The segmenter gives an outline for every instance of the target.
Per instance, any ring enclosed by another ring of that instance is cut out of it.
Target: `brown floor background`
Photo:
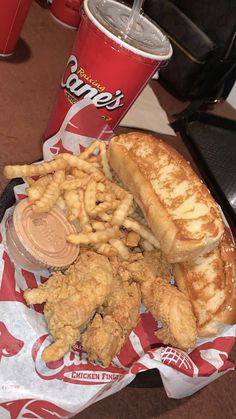
[[[0,61],[0,142],[1,146],[0,171],[0,191],[2,192],[7,183],[1,174],[4,165],[8,163],[16,163],[31,162],[41,157],[42,151],[42,138],[53,104],[59,82],[71,49],[75,32],[67,29],[55,22],[51,17],[48,10],[41,7],[44,2],[38,1],[33,4],[23,30],[21,39],[15,55],[11,58]],[[236,417],[236,404],[235,400],[236,380],[235,372],[229,372],[193,396],[179,400],[174,400],[167,397],[163,388],[127,388],[95,404],[75,417],[79,419],[127,419],[131,418],[144,419],[160,418],[173,419],[188,418],[201,419],[205,417],[212,419],[230,419]],[[157,93],[159,101],[171,119],[173,113],[183,108],[185,104],[180,102],[165,91],[158,82],[151,83]],[[235,111],[227,103],[218,106],[216,111],[235,119]],[[178,149],[182,147],[181,137],[177,137],[174,141]],[[235,350],[231,359],[236,360]]]

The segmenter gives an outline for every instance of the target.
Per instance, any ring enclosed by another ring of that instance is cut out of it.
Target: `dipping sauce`
[[[9,217],[6,223],[6,242],[9,253],[15,263],[21,267],[28,270],[38,270],[47,269],[51,270],[60,269],[64,269],[74,262],[79,253],[79,246],[70,243],[66,241],[66,237],[70,234],[76,232],[74,226],[70,224],[63,213],[59,208],[55,207],[46,213],[34,214],[27,199],[23,199],[15,207],[13,214]]]

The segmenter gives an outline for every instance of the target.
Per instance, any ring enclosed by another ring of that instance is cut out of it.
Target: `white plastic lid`
[[[141,14],[134,31],[127,34],[125,34],[131,10],[131,8],[114,0],[84,0],[84,9],[87,16],[94,24],[98,28],[105,34],[120,45],[135,53],[144,57],[156,60],[163,61],[170,59],[172,52],[172,47],[167,37],[158,26],[145,15]]]

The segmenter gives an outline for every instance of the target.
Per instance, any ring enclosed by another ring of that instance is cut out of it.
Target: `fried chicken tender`
[[[154,250],[144,252],[144,258],[143,260],[144,262],[155,277],[160,277],[168,283],[169,283],[172,275],[172,266],[167,260],[164,254],[158,249],[152,249]]]
[[[116,277],[113,281],[112,290],[105,304],[100,309],[85,332],[81,335],[81,341],[90,361],[95,362],[100,361],[105,368],[110,364],[112,359],[121,349],[132,330],[134,329],[139,319],[139,309],[141,302],[141,294],[139,285],[136,283],[130,283],[127,281],[122,281],[122,278]]]
[[[44,309],[45,317],[50,331],[55,341],[43,351],[42,357],[45,362],[54,361],[58,360],[67,352],[80,336],[81,327],[85,326],[89,321],[98,307],[103,304],[110,292],[113,279],[113,274],[111,265],[108,259],[104,256],[91,251],[87,251],[79,256],[76,263],[70,266],[68,270],[64,273],[57,272],[53,273],[49,280],[38,288],[32,289],[28,289],[23,293],[27,304],[34,304],[46,302]]]
[[[162,321],[163,327],[156,332],[156,336],[165,344],[169,344],[182,349],[194,348],[197,335],[196,320],[194,316],[191,304],[187,297],[175,287],[170,285],[166,281],[159,277],[155,277],[143,261],[137,261],[130,264],[123,263],[128,270],[133,280],[136,280],[141,286],[142,301],[150,312],[151,312],[155,319]]]

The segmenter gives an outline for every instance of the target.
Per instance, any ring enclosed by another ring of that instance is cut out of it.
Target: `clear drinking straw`
[[[130,15],[128,21],[127,26],[125,31],[125,35],[128,35],[132,29],[135,29],[135,27],[139,18],[140,13],[144,0],[134,0]]]

